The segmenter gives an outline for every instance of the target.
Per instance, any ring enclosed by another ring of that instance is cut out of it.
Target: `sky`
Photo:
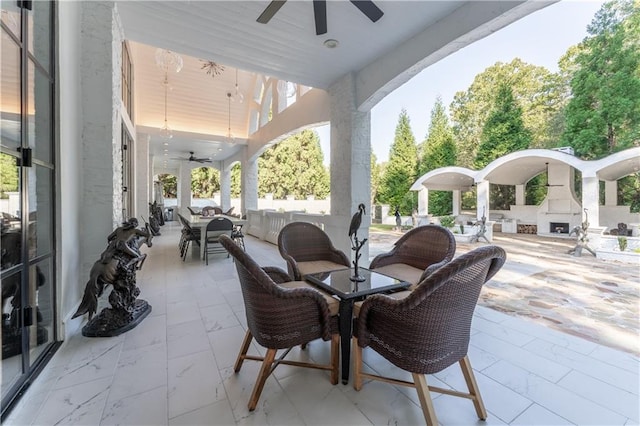
[[[589,1],[563,0],[531,14],[524,18],[460,50],[427,68],[379,102],[371,111],[371,145],[379,163],[388,161],[389,150],[393,141],[399,114],[403,108],[407,110],[413,132],[417,143],[421,143],[427,134],[430,115],[438,95],[448,109],[457,91],[466,91],[473,81],[474,77],[497,62],[507,63],[518,57],[527,63],[544,67],[553,72],[558,71],[557,62],[570,46],[577,44],[587,36],[586,28],[604,2],[593,0]],[[329,126],[324,126],[316,129],[320,137],[325,165],[329,166]]]

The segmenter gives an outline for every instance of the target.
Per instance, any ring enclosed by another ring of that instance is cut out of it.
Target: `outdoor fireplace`
[[[561,233],[568,234],[569,232],[569,223],[561,222],[550,222],[550,233]]]

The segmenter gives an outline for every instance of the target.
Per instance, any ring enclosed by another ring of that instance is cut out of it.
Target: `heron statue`
[[[349,235],[352,245],[352,249],[355,253],[355,260],[353,260],[354,269],[354,273],[350,280],[357,282],[361,282],[365,280],[365,278],[359,275],[358,262],[361,255],[360,250],[367,240],[367,237],[360,242],[357,236],[357,232],[362,222],[362,217],[365,213],[365,204],[361,203],[358,206],[358,210],[352,217],[349,228]]]

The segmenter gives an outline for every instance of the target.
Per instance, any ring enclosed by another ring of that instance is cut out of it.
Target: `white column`
[[[221,188],[220,197],[220,206],[223,211],[227,211],[231,206],[231,166],[226,164],[225,162],[221,162],[220,173],[220,184]]]
[[[80,31],[83,36],[81,46],[79,76],[77,83],[77,96],[80,101],[82,113],[81,130],[82,139],[77,145],[82,151],[82,199],[80,207],[82,218],[79,224],[83,276],[88,276],[88,271],[104,249],[107,237],[122,220],[121,138],[120,134],[121,118],[119,114],[121,75],[120,65],[122,36],[115,15],[115,2],[82,2]]]
[[[477,219],[481,221],[483,214],[488,218],[489,217],[490,195],[490,186],[489,181],[483,180],[485,181],[477,182]]]
[[[155,168],[153,164],[154,159],[154,155],[153,154],[149,154],[148,159],[148,168],[149,172],[148,177],[148,184],[147,182],[148,187],[147,198],[150,202],[153,200],[154,196],[154,187],[153,189],[154,176],[157,174]]]
[[[526,202],[525,197],[525,185],[521,184],[517,184],[519,185],[515,185],[515,204],[518,205],[525,205]]]
[[[457,217],[460,213],[461,207],[461,191],[459,190],[453,190],[452,199],[452,215]]]
[[[177,195],[178,209],[185,209],[191,205],[191,167],[186,161],[182,161],[179,168]]]
[[[583,176],[582,181],[582,205],[583,209],[587,209],[588,219],[590,227],[596,227],[600,226],[599,219],[599,181],[597,177],[589,177]]]
[[[246,146],[244,149],[244,158],[241,165],[241,172],[242,176],[241,181],[241,205],[242,215],[246,214],[247,210],[257,210],[258,206],[258,158],[248,158],[248,150]]]
[[[617,206],[617,181],[605,181],[605,206]]]
[[[135,191],[135,201],[134,210],[132,215],[139,218],[141,215],[148,216],[148,204],[150,201],[149,195],[152,178],[149,167],[149,148],[150,136],[147,134],[138,134],[136,139],[135,148],[136,161],[135,166],[135,181],[134,185]]]
[[[424,216],[428,215],[429,209],[429,190],[425,187],[424,187],[418,191],[418,213],[420,216]]]
[[[351,218],[360,203],[365,205],[366,214],[358,232],[358,239],[368,238],[371,219],[370,194],[370,155],[371,151],[370,136],[370,111],[359,111],[356,106],[355,79],[354,74],[348,74],[336,82],[329,88],[331,133],[330,185],[331,197],[331,222],[325,229],[335,246],[349,256],[353,254],[348,234]],[[360,266],[368,265],[369,244],[365,244],[360,251],[361,255]]]

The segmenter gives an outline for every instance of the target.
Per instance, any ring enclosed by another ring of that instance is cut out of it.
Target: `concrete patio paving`
[[[243,301],[233,260],[219,255],[206,266],[195,253],[184,262],[178,256],[179,225],[173,222],[162,228],[162,236],[156,237],[147,262],[137,276],[143,298],[153,306],[153,311],[138,327],[113,338],[85,338],[77,332],[66,341],[3,424],[10,425],[249,425],[254,424],[289,425],[416,425],[424,422],[415,390],[367,381],[358,393],[351,386],[331,385],[326,372],[282,366],[268,379],[256,411],[249,412],[246,405],[259,370],[259,363],[249,362],[235,375],[232,367],[247,325]],[[485,423],[478,420],[470,400],[434,394],[434,405],[441,425],[483,424],[488,425],[636,425],[640,420],[639,391],[639,357],[577,336],[536,323],[535,304],[523,303],[523,316],[514,301],[540,294],[526,290],[525,283],[548,270],[560,268],[541,247],[536,258],[529,254],[539,243],[527,240],[515,246],[533,248],[510,252],[510,262],[483,291],[483,301],[474,314],[469,354],[489,416]],[[275,245],[247,236],[247,252],[260,264],[286,267]],[[464,381],[457,365],[427,377],[431,385],[463,390]],[[289,356],[299,360],[327,361],[329,354],[329,344],[315,340],[303,351],[296,347]],[[365,369],[407,378],[373,351],[364,351]],[[395,238],[372,235],[372,253],[390,247]],[[581,274],[607,274],[587,258],[578,261],[590,270]],[[560,276],[568,283],[578,275],[569,262]],[[510,315],[481,305],[497,302],[504,297],[503,311],[513,309]],[[548,280],[568,294],[573,285]],[[588,304],[605,305],[594,290]],[[253,343],[249,352],[256,354],[264,351]],[[594,328],[607,326],[605,321],[594,321]],[[610,281],[621,286],[618,276],[611,276]],[[509,297],[509,291],[524,292]],[[498,237],[496,244],[508,245]],[[558,325],[545,319],[547,325]]]
[[[495,233],[493,243],[502,247],[507,251],[507,261],[500,273],[483,288],[479,304],[498,311],[529,320],[566,333],[575,335],[591,341],[638,355],[640,351],[640,270],[637,265],[597,259],[584,250],[581,258],[567,254],[574,245],[574,238],[539,237],[534,235]],[[402,233],[394,231],[371,232],[370,256],[389,250]],[[487,243],[481,242],[476,244],[458,243],[456,253],[460,254]]]

